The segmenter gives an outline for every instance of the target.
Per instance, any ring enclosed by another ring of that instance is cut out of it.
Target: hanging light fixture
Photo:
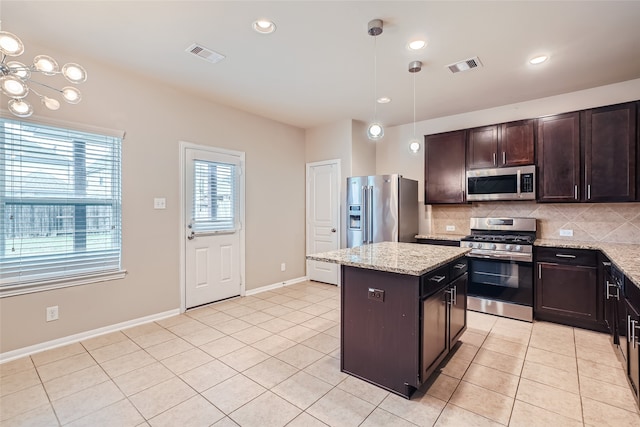
[[[384,135],[384,129],[382,125],[377,122],[377,52],[376,37],[383,32],[383,21],[379,19],[373,19],[368,24],[368,34],[374,37],[374,110],[374,115],[373,122],[367,127],[367,134],[368,138],[375,141],[381,139]]]
[[[33,107],[25,98],[31,93],[35,94],[46,108],[57,111],[60,107],[60,102],[56,99],[43,95],[34,89],[34,85],[60,93],[65,101],[71,104],[77,104],[82,100],[81,92],[73,86],[68,86],[58,89],[46,84],[31,79],[37,72],[47,77],[61,74],[71,83],[76,84],[83,83],[87,78],[87,73],[83,67],[74,63],[67,63],[60,69],[59,65],[52,57],[45,55],[39,55],[34,58],[33,65],[26,65],[17,61],[7,61],[8,57],[19,57],[24,51],[24,45],[18,37],[10,32],[0,31],[0,91],[10,98],[8,102],[8,111],[19,117],[30,117],[33,113]]]
[[[415,77],[416,73],[420,72],[422,67],[422,61],[414,61],[409,64],[408,70],[413,76],[413,134],[412,138],[409,142],[409,149],[411,153],[416,154],[419,152],[421,145],[420,140],[416,136],[416,94]]]

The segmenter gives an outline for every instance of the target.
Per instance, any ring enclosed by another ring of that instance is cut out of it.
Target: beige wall
[[[353,120],[352,125],[352,165],[351,176],[361,176],[376,175],[376,142],[370,140],[366,134],[367,123]]]
[[[39,48],[26,41],[32,51],[45,51],[63,63],[74,59],[88,69],[89,80],[81,86],[85,99],[77,106],[63,105],[58,112],[46,112],[36,105],[36,112],[51,119],[126,131],[123,147],[122,189],[123,199],[123,267],[129,272],[125,279],[0,299],[0,353],[178,308],[180,304],[179,273],[180,240],[179,235],[179,140],[246,152],[246,290],[305,276],[304,246],[305,134],[303,130],[212,103],[142,77],[127,74],[108,65],[65,55],[51,48]],[[60,317],[58,321],[45,323],[45,306],[59,305]],[[166,197],[167,210],[153,210],[153,197]],[[280,272],[280,262],[287,262],[287,272]]]

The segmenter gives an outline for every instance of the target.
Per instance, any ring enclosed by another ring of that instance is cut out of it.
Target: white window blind
[[[194,185],[192,223],[194,233],[227,232],[234,232],[239,228],[238,207],[237,165],[229,163],[214,162],[202,160],[194,160]]]
[[[15,288],[36,287],[52,283],[121,271],[121,138],[19,121],[0,118],[0,291]]]

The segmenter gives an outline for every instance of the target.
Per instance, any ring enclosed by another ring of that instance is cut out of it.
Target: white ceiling
[[[197,92],[211,100],[299,127],[306,128],[345,119],[372,121],[374,112],[374,41],[377,46],[377,96],[387,95],[394,101],[377,107],[378,120],[388,126],[413,122],[413,75],[408,72],[408,64],[415,59],[424,62],[423,70],[414,76],[417,90],[416,119],[422,120],[540,98],[640,77],[640,1],[501,2],[361,1],[1,1],[2,30],[15,32],[28,46],[30,42],[70,54],[68,59],[82,63],[82,58],[90,58]],[[211,64],[185,52],[194,41],[227,56],[219,64]],[[485,66],[465,73],[451,74],[445,65],[477,55]],[[250,26],[257,18],[272,18],[278,30],[269,36],[255,33]],[[375,17],[384,20],[384,32],[376,38],[367,35],[367,23]],[[535,68],[526,62],[532,55],[543,52],[551,55],[550,61]],[[429,46],[413,53],[406,48],[409,40],[424,36]]]

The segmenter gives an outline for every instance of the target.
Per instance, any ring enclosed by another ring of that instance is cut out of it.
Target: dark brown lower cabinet
[[[624,324],[627,331],[626,342],[621,342],[620,345],[625,345],[627,355],[625,368],[632,391],[636,400],[637,408],[640,408],[640,288],[634,284],[627,278],[625,278],[625,294],[624,298],[625,306],[625,314],[626,318]]]
[[[444,359],[466,329],[466,262],[464,258],[422,276],[413,276],[346,266],[342,266],[341,307],[341,370],[352,375],[408,398],[423,384]]]

